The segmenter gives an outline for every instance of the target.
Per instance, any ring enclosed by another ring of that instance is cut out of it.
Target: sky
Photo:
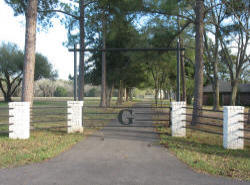
[[[73,53],[68,52],[68,48],[64,47],[62,43],[67,41],[67,32],[63,25],[61,25],[59,21],[54,20],[53,24],[54,26],[46,31],[37,32],[36,51],[42,54],[47,57],[49,61],[53,66],[54,69],[58,71],[59,79],[68,79],[68,75],[73,73]],[[22,51],[24,49],[25,39],[25,17],[21,16],[15,17],[12,8],[7,5],[4,1],[0,0],[0,44],[3,42],[11,42],[17,44]]]

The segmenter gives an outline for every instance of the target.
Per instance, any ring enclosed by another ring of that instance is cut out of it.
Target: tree
[[[29,0],[25,1],[21,0],[5,0],[6,3],[12,7],[15,13],[15,15],[24,14],[26,19],[25,43],[24,62],[24,75],[22,85],[22,101],[34,102],[33,101],[33,95],[34,77],[35,59],[36,43],[36,39],[37,19],[37,17],[40,23],[44,23],[43,26],[48,25],[50,25],[48,21],[54,14],[53,12],[49,12],[43,11],[49,9],[52,7],[56,6],[58,2],[58,0],[49,1],[37,0]],[[40,12],[38,15],[38,11]]]
[[[22,80],[21,75],[22,77],[22,71],[23,53],[19,50],[18,49],[16,45],[12,44],[4,44],[4,42],[0,48],[0,76],[1,74],[0,83],[0,87],[4,97],[4,100],[7,102],[11,101],[11,97],[15,92],[19,85],[20,86]]]
[[[22,85],[22,96],[21,100],[23,101],[32,102],[33,100],[33,96],[34,76],[35,61],[36,41],[36,37],[37,17],[37,8],[38,0],[29,0],[27,5],[27,9],[25,15],[26,19],[26,23],[25,44],[24,65],[23,72],[24,70],[24,75]]]
[[[68,3],[62,3],[62,9],[64,10],[51,10],[53,11],[62,13],[66,15],[67,16],[65,20],[64,19],[65,26],[68,30],[68,39],[67,46],[71,45],[71,46],[78,42],[79,44],[80,42],[80,59],[79,70],[78,91],[78,100],[83,100],[84,98],[84,88],[85,82],[84,78],[85,74],[85,54],[84,50],[86,46],[85,41],[85,27],[86,21],[85,10],[86,8],[90,9],[92,8],[88,8],[88,6],[94,3],[98,3],[98,1],[92,0],[94,1],[82,0],[77,0],[79,1],[75,1]],[[75,34],[72,34],[72,31],[77,29],[78,31],[79,29],[79,33]],[[75,6],[75,3],[78,3],[78,7]]]
[[[5,101],[7,102],[11,101],[11,96],[15,93],[17,89],[21,84],[23,77],[24,53],[23,55],[23,53],[16,45],[11,43],[5,44],[4,45],[4,42],[0,48],[0,76],[1,74],[0,83],[0,88],[4,96]],[[38,80],[42,78],[53,78],[53,79],[57,77],[57,72],[52,70],[52,65],[48,62],[47,58],[40,54],[36,54],[35,75],[35,80]]]
[[[43,29],[44,28],[52,25],[49,21],[56,13],[47,11],[44,10],[54,9],[58,4],[58,0],[49,1],[35,0],[25,0],[27,1],[19,0],[5,0],[6,3],[12,7],[16,15],[24,14],[26,19],[25,38],[24,64],[24,74],[22,86],[22,101],[33,102],[33,97],[34,75],[35,64],[36,42],[36,38],[37,20],[41,24]]]
[[[205,11],[204,8],[204,1],[202,0],[196,0],[195,11],[196,18],[195,23],[195,29],[196,33],[195,38],[195,81],[194,98],[192,122],[193,126],[194,125],[198,122],[199,122],[199,116],[201,113],[203,97],[203,49],[204,51],[203,44],[204,22]]]
[[[250,61],[250,57],[248,52],[249,46],[249,32],[244,31],[249,29],[249,9],[243,1],[236,1],[232,0],[227,3],[225,9],[227,15],[229,15],[232,21],[232,22],[225,24],[220,27],[220,31],[219,35],[220,45],[222,49],[222,57],[224,62],[228,68],[229,73],[230,77],[232,90],[231,97],[231,105],[235,105],[236,101],[238,86],[240,79],[242,73],[249,68]],[[233,48],[237,52],[232,52]],[[233,12],[229,11],[233,8]]]
[[[83,100],[84,96],[84,71],[85,73],[84,67],[85,63],[84,58],[84,54],[85,54],[83,50],[85,47],[85,13],[85,1],[83,0],[79,0],[80,15],[79,19],[80,39],[80,49],[81,47],[80,56],[79,73],[79,79],[78,96],[78,100]]]

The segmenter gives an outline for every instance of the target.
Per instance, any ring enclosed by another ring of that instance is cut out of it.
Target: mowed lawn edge
[[[32,131],[30,139],[26,140],[11,140],[7,137],[0,137],[0,168],[8,168],[20,166],[45,161],[55,157],[64,152],[72,148],[76,144],[80,141],[84,139],[84,135],[79,133],[71,134],[64,133],[60,132],[40,131]]]

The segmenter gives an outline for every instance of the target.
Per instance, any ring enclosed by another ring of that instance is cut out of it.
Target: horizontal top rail
[[[47,109],[60,108],[71,108],[68,106],[34,106],[36,107],[31,107],[31,109]]]
[[[3,117],[9,118],[10,117],[15,117],[12,115],[0,115],[0,117],[4,118]]]
[[[144,112],[138,112],[140,113],[135,112],[135,114],[139,114],[146,115],[144,114],[151,115],[167,115],[168,117],[169,112],[154,112],[152,113],[148,112],[150,113]]]
[[[106,115],[117,115],[119,113],[110,113],[106,112],[108,113],[105,113],[101,112],[103,113],[95,112],[84,112],[84,114],[92,114],[97,115],[95,114]]]
[[[171,108],[169,106],[163,107],[151,107],[153,106],[147,107],[148,106],[142,107],[143,106],[137,107],[107,107],[93,106],[83,106],[83,108],[92,108],[107,109],[124,109],[124,108],[128,109],[132,109],[145,108],[152,108],[150,109],[155,108]]]
[[[135,119],[135,123],[137,121],[171,121],[168,119],[157,119],[159,120],[155,119]]]
[[[108,119],[102,118],[104,119],[100,118],[87,118],[89,119],[84,119],[84,121],[92,121],[90,120],[95,121],[102,121],[103,120],[110,121],[117,120],[113,118],[112,120],[112,118]]]
[[[249,115],[250,117],[250,113],[238,113],[244,115]]]
[[[0,123],[0,126],[3,126],[14,125],[13,123]]]
[[[250,132],[250,129],[245,128],[243,129],[238,129],[242,131]]]
[[[250,141],[250,138],[246,137],[240,137],[238,138]]]
[[[29,123],[55,123],[60,122],[71,121],[68,119],[63,119],[59,120],[34,120]]]
[[[206,109],[198,109],[198,110],[212,112],[218,112],[223,113],[223,111],[216,110]],[[195,109],[192,107],[184,107],[182,108],[191,109]]]
[[[35,117],[46,116],[55,116],[64,115],[68,115],[71,113],[46,113],[42,114],[40,113],[37,115],[33,113],[32,115],[31,113],[31,117]]]
[[[14,132],[12,131],[0,131],[0,134],[8,134]]]
[[[250,124],[250,121],[248,120],[244,121],[239,121],[239,122],[247,124]]]
[[[87,125],[83,127],[88,128],[93,128],[97,127],[95,128],[99,127],[112,128],[112,127],[117,128],[127,127],[130,128],[158,128],[162,126],[160,125],[161,126],[155,125],[133,125],[135,126],[131,125]]]
[[[164,52],[169,51],[177,51],[178,49],[181,50],[185,50],[185,48],[177,48],[179,49],[175,48],[114,48],[98,49],[94,49],[87,48],[83,49],[68,49],[69,52],[73,52],[75,51],[80,52],[78,51],[93,52],[97,51],[102,52],[130,52],[147,51],[166,51]]]
[[[63,128],[69,128],[72,126],[53,126],[55,127],[51,126],[53,127],[35,127],[30,130],[43,130],[44,128],[44,130],[48,129],[52,129]]]
[[[11,108],[7,107],[0,107],[0,110],[9,110]]]

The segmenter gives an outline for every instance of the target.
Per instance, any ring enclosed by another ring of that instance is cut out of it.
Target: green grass
[[[76,134],[66,134],[66,128],[59,128],[40,130],[44,128],[62,126],[66,126],[67,115],[47,115],[53,113],[65,113],[67,112],[66,108],[60,109],[34,109],[32,112],[33,118],[32,116],[31,121],[39,122],[31,124],[33,130],[31,130],[31,135],[30,139],[26,140],[12,140],[8,138],[8,134],[0,134],[0,168],[5,168],[18,166],[33,163],[39,162],[50,159],[71,148],[75,144],[81,140],[86,136],[90,134],[101,127],[95,128],[85,129],[83,134],[76,133]],[[34,107],[55,106],[66,106],[66,99],[51,99],[47,100],[39,99],[34,101]],[[84,112],[117,112],[120,110],[104,109],[85,109],[82,115],[84,115],[84,119],[97,118],[95,119],[101,118],[112,119],[116,117],[116,115],[111,116],[103,115],[90,115],[84,114]],[[94,106],[99,105],[99,100],[95,98],[86,98],[83,105]],[[0,117],[0,123],[8,123],[8,118]],[[0,131],[8,131],[8,126],[1,126]],[[97,121],[91,121],[85,122],[91,125],[96,125]],[[0,110],[0,114],[8,114],[8,110]],[[7,107],[7,103],[2,102],[4,103],[0,103],[0,107]],[[109,121],[99,121],[98,124],[104,125]],[[133,102],[128,102],[123,106],[128,106],[133,104]],[[49,122],[52,121],[56,121],[59,120],[64,120],[66,121],[54,122]],[[42,123],[39,121],[49,121],[48,123]],[[112,105],[115,105],[115,101],[112,101]]]
[[[198,131],[187,131],[187,138],[178,138],[170,136],[170,129],[163,128],[158,131],[165,132],[167,134],[161,134],[161,143],[167,148],[182,161],[188,165],[196,171],[209,174],[222,176],[226,176],[238,179],[246,180],[250,180],[250,146],[246,145],[244,150],[227,150],[222,147],[222,137],[220,136],[210,134],[202,133]]]
[[[156,130],[161,133],[160,136],[160,143],[166,147],[173,154],[179,159],[185,163],[193,169],[198,172],[210,174],[220,176],[225,176],[245,180],[250,180],[250,143],[245,140],[245,146],[244,150],[227,150],[223,148],[222,144],[223,140],[222,136],[201,132],[187,129],[187,137],[183,138],[172,137],[171,134],[170,128],[163,126],[163,124],[168,125],[168,122],[158,124],[162,126]],[[197,125],[199,129],[214,131],[222,133],[222,128],[201,125]],[[222,125],[222,121],[203,118],[202,117],[201,122],[206,122],[215,124]],[[222,113],[204,112],[204,115],[208,116],[217,117],[222,117]],[[245,136],[249,138],[250,134],[249,133],[245,132]],[[191,117],[186,116],[189,123],[190,123]],[[191,114],[193,110],[187,110],[187,113]],[[161,116],[157,116],[158,119],[165,118]],[[245,125],[246,128],[250,128],[250,126]],[[203,107],[207,108],[211,109],[211,107]]]
[[[36,162],[40,162],[54,157],[66,150],[70,148],[79,141],[83,139],[83,134],[68,134],[60,132],[38,131],[33,131],[29,140],[11,140],[6,137],[0,137],[0,167],[2,168],[18,166],[32,163]]]

